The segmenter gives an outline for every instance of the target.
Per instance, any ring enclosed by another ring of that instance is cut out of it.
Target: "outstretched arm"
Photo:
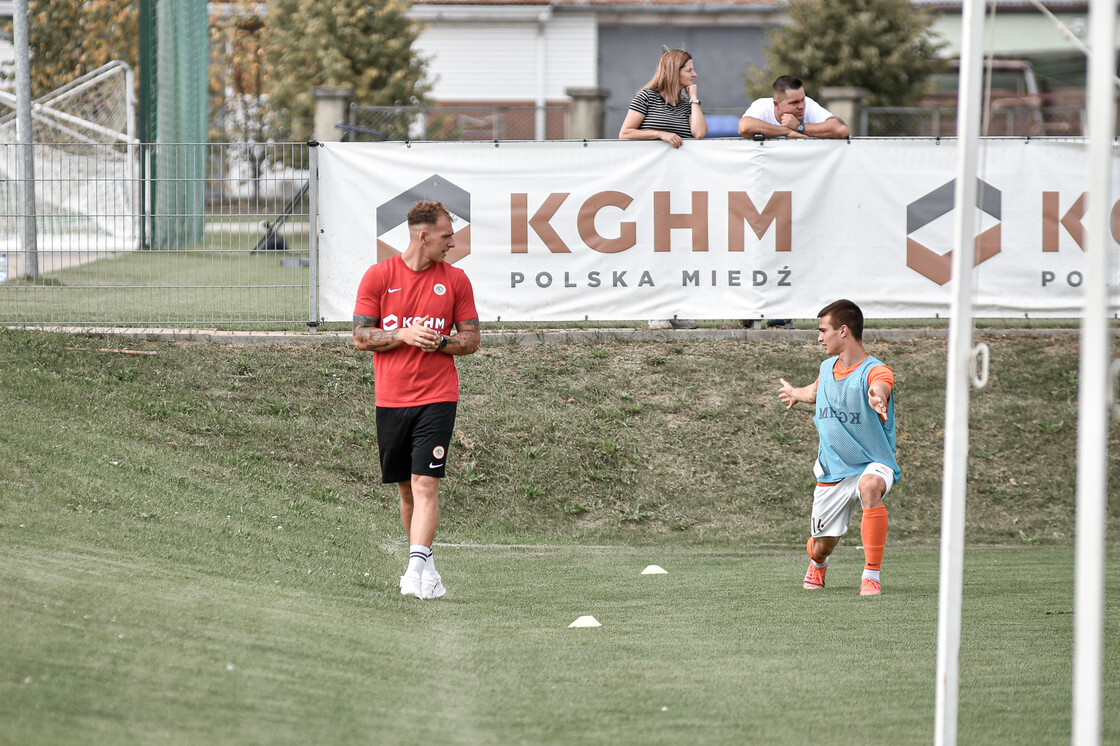
[[[885,422],[887,415],[887,408],[891,393],[891,388],[882,382],[876,381],[869,384],[868,399],[869,405],[877,412],[881,419]]]
[[[797,388],[783,378],[780,378],[781,387],[778,394],[780,400],[787,404],[787,410],[792,408],[797,402],[814,403],[816,399],[817,388],[818,384],[817,380],[808,386]]]

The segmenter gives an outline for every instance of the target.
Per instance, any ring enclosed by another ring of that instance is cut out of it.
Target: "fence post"
[[[857,87],[835,87],[821,87],[820,93],[826,107],[836,116],[848,123],[850,128],[854,126],[861,121],[861,113],[862,104],[869,94],[868,89]]]
[[[569,125],[567,139],[602,139],[604,131],[604,105],[611,92],[607,89],[600,87],[573,87],[565,89],[565,93],[572,99],[572,106],[569,113]]]
[[[312,334],[316,333],[319,321],[318,312],[318,288],[317,269],[318,261],[317,252],[319,231],[318,226],[317,202],[318,174],[318,153],[319,143],[311,140],[308,144],[309,166],[309,187],[308,191],[309,201],[309,234],[308,238],[309,256],[309,297],[308,326]]]
[[[14,17],[14,37],[16,50],[17,128],[19,178],[22,215],[21,228],[22,249],[20,260],[12,273],[38,278],[38,259],[36,213],[36,188],[34,158],[34,141],[32,129],[32,107],[29,57],[28,5],[27,0],[16,0]]]
[[[343,131],[336,125],[347,122],[347,112],[353,92],[348,87],[331,87],[314,87],[313,93],[315,100],[313,140],[320,142],[335,142],[343,140]]]

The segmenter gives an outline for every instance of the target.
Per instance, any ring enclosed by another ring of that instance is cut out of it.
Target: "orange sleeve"
[[[893,385],[894,379],[893,372],[887,365],[880,365],[872,367],[869,371],[867,380],[869,384],[877,382],[885,384],[889,391],[893,391]]]

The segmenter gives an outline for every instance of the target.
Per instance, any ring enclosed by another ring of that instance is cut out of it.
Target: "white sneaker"
[[[420,577],[406,574],[400,577],[400,592],[402,596],[411,596],[419,599],[423,598]]]
[[[425,571],[422,575],[420,586],[420,598],[427,600],[435,599],[441,597],[447,592],[442,582],[438,572],[431,572]]]

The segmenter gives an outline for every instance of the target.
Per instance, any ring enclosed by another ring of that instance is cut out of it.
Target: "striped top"
[[[638,129],[643,130],[658,130],[672,132],[683,138],[694,138],[689,123],[691,108],[691,101],[685,92],[681,92],[681,101],[675,106],[671,106],[653,89],[643,89],[637,93],[629,105],[629,109],[643,115],[644,119]]]

